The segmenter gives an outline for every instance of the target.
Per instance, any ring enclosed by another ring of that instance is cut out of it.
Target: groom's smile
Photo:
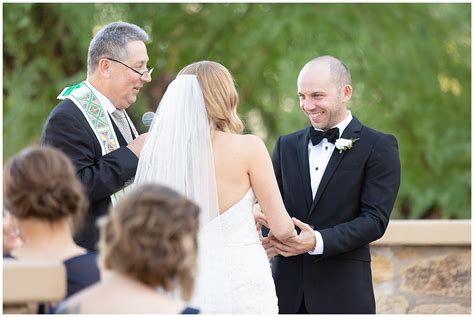
[[[322,112],[310,113],[307,114],[310,116],[310,119],[315,120],[324,114],[324,111],[320,111]]]
[[[326,112],[322,111],[312,113],[305,110],[304,110],[309,117],[313,125],[314,126],[319,125],[321,122],[322,117],[325,113]]]

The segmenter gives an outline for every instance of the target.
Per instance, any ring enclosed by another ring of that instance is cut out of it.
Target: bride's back
[[[244,126],[236,112],[239,99],[232,76],[224,66],[215,62],[207,61],[201,61],[187,66],[180,71],[178,75],[193,75],[197,77],[204,101],[208,121],[212,132],[211,138],[215,169],[219,212],[222,213],[240,201],[251,187],[268,221],[270,228],[276,237],[284,239],[294,234],[293,223],[285,210],[273,169],[272,162],[265,144],[259,137],[252,135],[241,135]]]
[[[232,76],[228,70],[219,63],[208,61],[201,61],[187,66],[180,71],[179,75],[196,75],[203,95],[207,115],[212,131],[212,144],[216,174],[219,210],[221,213],[231,207],[243,197],[250,187],[250,180],[248,172],[249,143],[256,136],[238,134],[244,129],[236,110],[239,100]]]
[[[210,192],[203,191],[198,197],[209,197],[209,208],[202,208],[205,224],[200,233],[199,270],[193,302],[202,307],[205,312],[214,313],[257,313],[276,314],[278,310],[276,294],[267,257],[259,239],[252,212],[252,208],[256,197],[264,211],[270,228],[275,237],[284,239],[295,235],[292,221],[286,212],[280,195],[269,154],[262,140],[254,135],[241,135],[243,125],[237,114],[238,96],[231,74],[225,67],[215,62],[203,61],[186,66],[179,75],[196,75],[204,100],[207,122],[193,121],[197,128],[201,127],[193,136],[205,134],[204,138],[209,136],[206,132],[211,131],[211,142],[199,146],[200,153],[213,154],[206,157],[206,164],[192,164],[198,166],[190,172],[193,176],[205,169],[216,181],[217,190],[213,190],[212,180],[203,175],[200,179],[201,188],[210,187]],[[188,115],[202,105],[202,100],[192,104]],[[219,212],[222,216],[214,217],[216,197],[212,194],[216,192]],[[213,158],[215,175],[209,167]],[[233,276],[230,282],[228,276]]]
[[[248,172],[249,167],[248,162],[252,145],[256,137],[251,135],[242,135],[217,131],[212,134],[212,141],[214,161],[216,174],[216,180],[219,205],[219,209],[221,213],[231,207],[241,199],[246,193],[250,186],[250,180]]]

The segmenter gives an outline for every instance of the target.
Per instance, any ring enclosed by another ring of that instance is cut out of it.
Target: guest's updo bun
[[[191,201],[174,191],[166,187],[157,185],[142,185],[123,197],[114,208],[110,210],[108,217],[101,219],[101,234],[100,249],[102,265],[105,269],[117,271],[125,275],[135,279],[153,288],[160,287],[167,291],[181,290],[183,299],[189,300],[194,286],[194,279],[197,256],[197,238],[199,207]]]
[[[75,220],[75,226],[77,227],[88,207],[88,203],[81,183],[77,178],[73,164],[67,156],[57,149],[47,146],[33,146],[25,149],[6,162],[4,169],[4,202],[5,206],[13,216],[20,219],[33,218],[55,222],[70,217]]]

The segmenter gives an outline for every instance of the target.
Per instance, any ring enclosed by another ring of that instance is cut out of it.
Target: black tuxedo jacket
[[[76,243],[90,250],[97,250],[97,243],[99,236],[98,228],[96,223],[98,218],[106,214],[111,202],[110,195],[120,190],[129,179],[135,175],[138,159],[133,152],[126,147],[126,142],[113,121],[111,120],[120,145],[120,148],[103,156],[100,145],[92,129],[78,107],[70,99],[63,99],[51,112],[45,123],[40,143],[53,146],[63,151],[73,162],[77,170],[77,175],[82,182],[90,202],[90,207],[83,224],[75,236]]]
[[[375,306],[370,263],[371,259],[369,243],[380,238],[384,234],[400,186],[400,165],[397,142],[394,136],[384,134],[364,126],[354,117],[340,137],[348,139],[359,139],[352,148],[340,154],[339,150],[335,149],[326,168],[317,192],[313,200],[310,179],[308,155],[309,128],[278,138],[272,158],[276,176],[285,206],[290,215],[302,220],[321,233],[324,245],[323,255],[310,255],[306,253],[298,256],[288,257],[276,256],[272,261],[272,269],[279,301],[280,313],[296,313],[301,305],[303,298],[309,313],[375,313]]]

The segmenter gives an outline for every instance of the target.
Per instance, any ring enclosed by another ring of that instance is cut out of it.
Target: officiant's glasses
[[[146,75],[147,74],[151,76],[152,72],[153,72],[154,68],[150,68],[148,65],[146,66],[147,70],[143,72],[139,72],[139,71],[133,68],[118,60],[112,58],[106,57],[103,58],[119,63],[128,68],[134,72],[140,75],[140,78],[143,79]]]

